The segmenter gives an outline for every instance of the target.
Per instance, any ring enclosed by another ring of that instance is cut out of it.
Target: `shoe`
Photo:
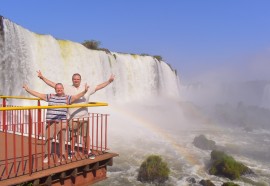
[[[88,154],[88,159],[95,159],[95,155],[91,153]]]
[[[48,163],[48,156],[44,158],[43,163]]]
[[[75,157],[75,152],[71,151],[70,151],[68,155],[68,159],[72,159],[73,157],[74,155]]]
[[[65,155],[60,156],[62,157],[58,157],[58,163],[63,162],[61,161],[66,161]]]

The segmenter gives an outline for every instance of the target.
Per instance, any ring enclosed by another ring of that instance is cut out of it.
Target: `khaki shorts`
[[[46,131],[45,136],[46,140],[45,147],[45,154],[50,154],[51,154],[52,145],[52,139],[56,139],[60,140],[60,145],[62,146],[59,148],[63,150],[59,150],[63,153],[65,150],[66,131],[67,125],[67,121],[65,120],[61,120],[63,121],[46,121]],[[50,143],[51,145],[49,150],[48,149],[48,143]]]
[[[67,122],[66,121],[62,121],[62,125],[61,122],[57,121],[47,121],[46,130],[46,131],[45,135],[46,139],[51,138],[53,138],[58,135],[58,133],[62,130],[66,130],[67,124]]]
[[[84,119],[86,120],[78,119],[74,119],[69,121],[69,129],[71,133],[71,134],[73,133],[71,132],[76,133],[72,135],[78,135],[77,134],[79,135],[83,134],[83,136],[87,136],[89,132],[88,133],[89,128],[88,126],[89,120],[87,119],[88,120]]]

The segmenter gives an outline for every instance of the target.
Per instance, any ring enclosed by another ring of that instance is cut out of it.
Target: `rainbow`
[[[160,127],[156,125],[151,121],[150,121],[146,118],[138,114],[127,109],[122,108],[117,106],[112,106],[113,112],[116,112],[137,122],[136,123],[147,129],[155,134],[156,134],[169,144],[172,148],[179,156],[183,157],[186,162],[190,165],[196,168],[196,170],[197,174],[206,177],[207,175],[205,172],[204,166],[196,157],[196,155],[191,153],[190,150],[185,147],[177,142],[175,140],[172,135],[165,130]],[[199,112],[195,110],[191,111],[194,113],[191,113],[196,115],[200,114],[202,117],[202,113],[197,113]],[[208,120],[204,122],[210,122],[211,125],[212,123],[208,118]]]

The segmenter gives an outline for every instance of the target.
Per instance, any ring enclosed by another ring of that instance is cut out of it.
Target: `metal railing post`
[[[108,116],[106,113],[105,118],[105,152],[107,149],[107,124],[108,120],[107,122],[107,116]]]
[[[22,128],[21,133],[21,140],[22,154],[22,172],[24,169],[24,165],[25,167],[24,160],[24,135],[23,137],[24,132],[24,128],[25,118],[23,117],[25,113],[25,111],[23,110],[19,111],[23,114],[21,114],[22,119],[21,128]]]
[[[101,142],[100,146],[101,145],[100,149],[102,152],[103,146],[103,114],[101,114],[101,126],[100,124],[101,128],[101,133],[100,131],[101,135],[101,139],[100,137],[101,141],[100,144]]]
[[[7,155],[8,150],[8,146],[7,143],[8,145],[7,139],[8,141],[7,134],[7,130],[4,130],[5,136],[5,163],[6,171],[6,175],[8,175],[8,153]]]
[[[11,113],[12,117],[11,116],[11,121],[13,133],[13,160],[14,168],[14,172],[15,174],[17,170],[16,161],[16,132],[15,134],[16,129],[14,128],[16,128],[15,124],[16,126],[16,121],[13,120],[14,111],[12,109]]]
[[[6,171],[6,175],[8,175],[8,157],[7,153],[8,151],[8,147],[7,143],[8,145],[7,138],[7,131],[6,116],[6,110],[3,110],[3,118],[2,116],[3,120],[3,131],[5,134],[5,161]],[[5,107],[6,107],[6,98],[3,98],[2,106]]]
[[[29,158],[29,175],[33,174],[32,173],[32,163],[33,165],[32,158],[32,135],[31,137],[32,133],[32,122],[31,111],[29,108],[28,113],[29,126],[28,126],[29,128],[28,129],[29,133],[28,138],[28,144],[29,150],[28,148]]]
[[[96,150],[98,150],[98,137],[99,137],[98,133],[99,129],[98,131],[99,121],[99,114],[97,114],[96,123],[97,121],[96,126]]]
[[[94,149],[94,113],[92,113],[92,135],[90,139],[91,139],[92,145],[92,149]]]
[[[41,132],[41,109],[38,109],[38,140]],[[40,106],[40,100],[38,100],[38,106]]]
[[[44,106],[40,106],[40,102],[38,99],[38,106],[14,106],[8,105],[8,99],[25,99],[21,97],[1,96],[2,100],[2,107],[0,107],[0,112],[1,130],[3,130],[2,140],[5,160],[3,158],[3,174],[0,178],[6,175],[10,177],[11,173],[18,174],[19,170],[22,170],[23,174],[31,176],[35,172],[39,170],[40,158],[44,159],[44,151],[50,150],[53,147],[56,153],[56,137],[54,135],[54,140],[49,138],[45,139],[45,144],[48,148],[44,150],[44,142],[43,137],[45,128],[42,120],[45,119],[44,109],[59,108],[91,107],[92,106],[107,106],[107,103],[91,103],[79,105],[66,105]],[[102,151],[107,149],[107,115],[95,113],[88,114],[93,117],[88,118],[87,134],[89,134],[88,141],[82,140],[83,151],[86,144],[99,155],[103,153],[97,152],[100,150]],[[50,160],[50,154],[48,154],[49,161],[48,162],[48,167],[54,167],[59,166],[55,161],[53,166]],[[40,135],[42,138],[42,144],[40,148],[38,139]],[[63,150],[62,146],[59,146],[61,156],[64,152],[65,148]],[[42,161],[42,170],[48,168],[44,166],[44,161]],[[54,141],[54,145],[52,147],[50,139]],[[50,136],[50,131],[50,127],[48,130],[48,136]],[[84,127],[82,129],[82,133],[86,132]],[[63,123],[61,123],[61,132],[63,128]],[[59,138],[59,145],[63,140]],[[77,150],[80,151],[78,143]],[[55,135],[56,135],[56,129],[54,126]],[[68,150],[68,142],[66,141],[67,148]],[[82,122],[85,123],[85,117]],[[65,152],[66,158],[68,158],[66,153]],[[60,135],[62,139],[64,136]],[[66,133],[66,134],[68,138],[68,133]],[[46,140],[47,140],[48,144],[46,144]],[[74,144],[70,145],[74,147]],[[39,155],[41,150],[41,156]],[[79,153],[78,155],[82,157]]]
[[[7,127],[6,120],[6,112],[7,111],[3,110],[3,131],[6,131]],[[6,107],[6,98],[1,98],[3,99],[2,106],[5,107]]]

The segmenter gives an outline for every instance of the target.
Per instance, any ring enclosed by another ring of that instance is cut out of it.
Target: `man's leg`
[[[89,159],[95,159],[95,156],[92,151],[90,147],[91,142],[90,144],[89,126],[89,120],[85,120],[83,126],[84,124],[84,130],[83,137],[84,135],[85,146],[87,151],[87,155]]]
[[[77,140],[77,122],[72,120],[70,120],[69,123],[70,139],[70,150],[68,156],[69,154],[68,158],[71,159],[75,154],[75,143]]]
[[[58,134],[59,144],[60,150],[59,154],[61,155],[65,155],[66,148],[65,148],[66,132],[66,123],[67,122],[63,121],[58,124],[59,126],[59,130]]]
[[[46,163],[47,163],[49,158],[50,158],[52,145],[52,141],[54,134],[54,124],[50,122],[48,122],[46,126],[45,137],[45,156],[43,162]]]
[[[44,155],[47,156],[48,154],[48,144],[50,129],[49,130],[50,125],[48,124],[46,125],[45,136],[45,146],[44,153],[45,151]]]

